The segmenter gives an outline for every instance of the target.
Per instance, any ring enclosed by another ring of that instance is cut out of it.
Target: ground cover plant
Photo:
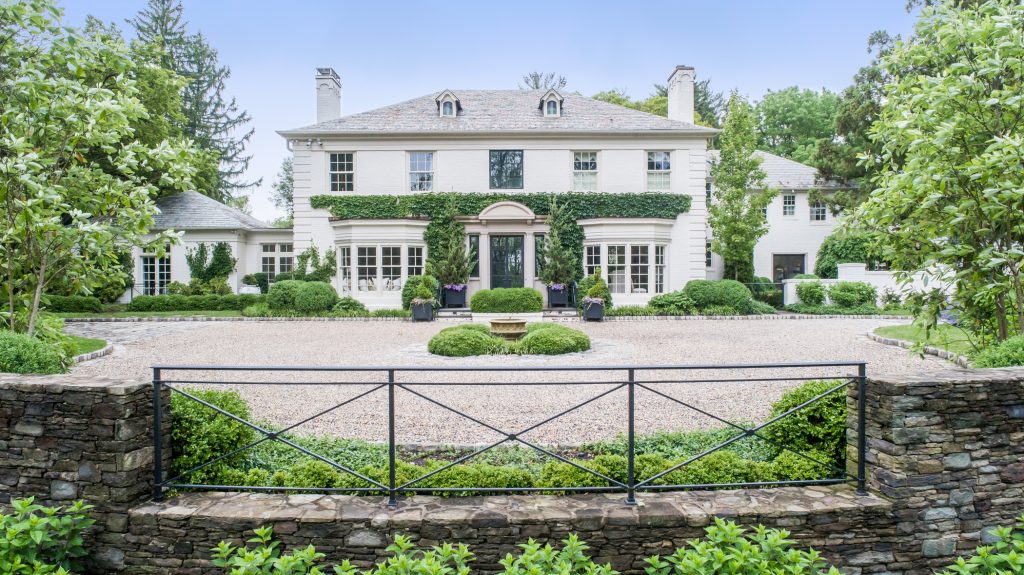
[[[29,575],[83,573],[83,561],[87,554],[83,535],[90,526],[96,522],[86,515],[91,507],[80,501],[64,507],[51,507],[35,504],[33,498],[11,500],[8,514],[0,507],[0,573],[15,575],[25,574]]]
[[[490,328],[482,324],[467,324],[444,328],[428,342],[428,350],[431,354],[453,357],[499,354],[544,355],[555,355],[585,351],[591,348],[590,338],[583,332],[554,323],[540,322],[527,325],[527,332],[520,340],[511,342],[490,333]]]

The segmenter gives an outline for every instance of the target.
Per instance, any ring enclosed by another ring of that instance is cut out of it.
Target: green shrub
[[[547,324],[551,327],[537,328],[529,332],[512,347],[513,351],[520,354],[554,355],[584,351],[591,348],[591,343],[589,337],[581,331],[555,324]]]
[[[426,283],[427,287],[432,293],[436,293],[439,285],[438,281],[432,276],[424,275],[412,276],[408,277],[402,291],[402,308],[408,310],[411,306],[411,301],[415,296],[417,290],[421,284]]]
[[[305,575],[323,573],[315,566],[325,558],[324,554],[317,552],[312,544],[302,549],[284,555],[278,542],[272,541],[273,532],[271,527],[262,527],[254,530],[255,537],[248,540],[244,546],[236,547],[222,540],[213,551],[213,566],[223,569],[223,573],[237,574],[246,573],[256,574]],[[249,549],[248,544],[256,544],[253,548]],[[349,566],[347,561],[343,564]]]
[[[652,297],[648,304],[648,306],[660,312],[665,312],[661,315],[690,315],[694,313],[696,307],[694,302],[690,297],[686,295],[684,290],[677,291],[659,295]]]
[[[602,299],[604,303],[604,308],[606,312],[613,307],[613,297],[606,283],[600,275],[599,267],[594,274],[585,277],[578,283],[577,292],[577,306],[582,309],[583,303],[582,301],[585,296],[592,297],[598,297]],[[588,296],[592,290],[596,292],[594,296]]]
[[[333,308],[337,301],[338,297],[336,290],[329,284],[317,281],[309,281],[301,284],[296,291],[294,298],[294,309],[301,313],[317,313],[329,311]]]
[[[801,273],[803,274],[798,274],[794,276],[790,279],[821,279],[817,275],[810,273]]]
[[[877,301],[877,291],[875,287],[864,282],[841,281],[831,286],[828,291],[828,296],[832,304],[844,308],[854,308],[868,305],[875,306]]]
[[[172,452],[175,456],[172,465],[173,473],[179,474],[228,453],[249,443],[254,439],[254,432],[251,428],[185,396],[172,391],[171,406],[173,424],[171,428]],[[237,392],[207,389],[187,388],[186,392],[244,420],[250,420],[249,407]],[[190,474],[183,479],[190,483],[216,482],[226,470],[242,461],[244,455],[240,454],[228,458]]]
[[[295,280],[304,281],[304,278],[299,278],[296,273],[292,272],[280,272],[275,275],[274,282],[276,283],[278,282]]]
[[[460,330],[476,331],[484,334],[491,335],[490,327],[484,324],[468,323],[444,328],[438,333],[443,333]],[[532,326],[539,325],[548,325],[541,323],[527,325],[528,332]]]
[[[243,317],[272,317],[272,312],[267,304],[264,302],[246,307],[240,312]]]
[[[618,575],[610,564],[600,565],[583,553],[590,548],[574,534],[570,534],[563,542],[563,548],[557,551],[549,544],[543,545],[531,539],[525,544],[519,546],[522,550],[517,557],[509,553],[500,563],[505,569],[501,575]]]
[[[690,280],[684,288],[684,294],[692,300],[698,309],[707,308],[713,306],[727,306],[737,309],[742,309],[752,297],[751,291],[743,284],[734,280]]]
[[[866,235],[833,233],[825,238],[818,249],[814,270],[816,275],[823,278],[838,278],[838,264],[847,263],[861,263],[870,264],[874,260],[869,255],[869,240]]]
[[[241,310],[248,306],[256,305],[264,300],[264,296],[255,294],[235,294],[221,295],[210,294],[206,295],[180,295],[136,296],[127,306],[127,311],[140,312],[198,311]]]
[[[825,454],[818,451],[802,452],[795,453],[783,449],[771,463],[772,476],[769,480],[780,481],[790,481],[819,480],[841,476],[841,471],[832,468],[831,464],[835,463],[831,455]]]
[[[539,312],[543,310],[543,296],[538,290],[530,288],[497,288],[477,291],[472,297],[470,303],[470,310],[476,313],[504,313]]]
[[[44,307],[47,311],[57,313],[98,313],[102,311],[103,305],[99,298],[91,296],[70,296],[46,295],[44,301]]]
[[[771,315],[776,313],[776,309],[772,305],[753,299],[748,302],[745,312],[751,315]]]
[[[662,315],[676,315],[671,313],[672,310],[664,310],[656,309],[650,306],[631,305],[616,307],[605,312],[605,317],[636,317]]]
[[[275,281],[270,287],[266,299],[268,306],[272,309],[294,309],[296,297],[300,287],[306,283],[299,280],[284,280],[282,281]]]
[[[769,481],[774,477],[771,463],[750,460],[742,457],[734,452],[722,450],[711,453],[663,476],[653,483],[663,485],[703,485],[728,484]]]
[[[80,501],[66,507],[48,507],[34,504],[33,498],[11,500],[9,515],[0,507],[0,573],[15,575],[21,574],[30,575],[57,574],[72,572],[79,573],[84,572],[83,558],[88,555],[83,538],[86,531],[95,521],[84,513],[93,508]]]
[[[801,453],[819,452],[828,458],[825,462],[844,468],[847,444],[846,435],[847,424],[846,417],[846,388],[841,388],[836,391],[766,427],[763,431],[764,436],[779,444]],[[772,405],[772,417],[778,416],[838,386],[841,382],[834,380],[824,380],[805,383],[788,391],[776,402]]]
[[[379,317],[383,318],[387,317],[408,318],[411,314],[409,310],[401,309],[377,309],[369,312],[369,317]]]
[[[340,298],[334,306],[332,311],[336,313],[358,314],[362,314],[368,311],[363,303],[350,296],[347,296]]]
[[[259,287],[261,294],[267,294],[269,287],[269,281],[268,274],[264,272],[258,272],[253,274],[248,274],[243,277],[242,283],[246,285],[253,285]]]
[[[480,331],[477,327],[461,326],[443,330],[430,339],[428,346],[428,351],[433,354],[451,357],[461,357],[504,353],[506,349],[502,339]]]
[[[699,310],[698,314],[709,316],[721,316],[742,315],[739,309],[735,307],[724,305],[711,305]]]
[[[646,560],[648,565],[645,569],[648,575],[685,575],[703,573],[716,573],[740,575],[757,575],[781,573],[797,575],[840,575],[836,567],[829,567],[813,549],[806,551],[792,548],[795,542],[789,538],[790,533],[784,530],[768,529],[759,525],[751,535],[746,535],[746,530],[735,523],[715,517],[715,524],[705,528],[706,538],[690,541],[687,547],[678,549],[674,554],[665,558],[654,556]]]
[[[819,281],[803,282],[796,285],[796,293],[799,298],[801,303],[812,306],[819,306],[824,304],[826,295],[826,291],[824,285]]]
[[[813,315],[877,315],[879,311],[878,307],[874,305],[865,305],[852,308],[847,308],[831,305],[810,305],[799,303],[801,304],[790,304],[785,306],[785,309],[792,312]]]
[[[54,374],[64,372],[69,360],[68,356],[72,350],[66,350],[56,343],[48,343],[25,334],[12,332],[7,330],[0,330],[0,372],[23,374]]]
[[[999,343],[987,347],[975,356],[973,362],[975,367],[982,368],[996,368],[1001,367],[1024,366],[1024,335],[1018,335],[1009,338]]]

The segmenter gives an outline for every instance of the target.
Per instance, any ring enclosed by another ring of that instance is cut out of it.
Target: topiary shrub
[[[803,282],[796,285],[796,292],[802,304],[813,306],[819,306],[824,304],[826,293],[824,285],[819,281]]]
[[[417,290],[421,284],[425,283],[432,294],[436,294],[439,286],[437,279],[429,275],[421,275],[419,276],[412,276],[408,277],[405,284],[402,289],[402,303],[403,309],[409,310],[411,306],[411,301],[415,296]]]
[[[684,288],[684,294],[692,300],[698,309],[714,306],[728,306],[738,310],[744,308],[752,297],[751,291],[743,284],[734,280],[690,280]]]
[[[684,290],[679,290],[674,292],[653,296],[648,303],[648,306],[656,310],[665,314],[678,315],[689,315],[695,312],[695,301],[685,294]]]
[[[599,267],[594,274],[585,277],[578,283],[577,292],[577,306],[582,309],[583,303],[583,297],[588,295],[597,285],[598,295],[593,297],[600,297],[604,303],[604,307],[606,311],[613,307],[613,297],[606,283],[600,275]]]
[[[539,312],[543,310],[543,296],[538,290],[530,288],[497,288],[493,289],[476,291],[470,301],[470,308],[473,313],[514,313]]]
[[[7,330],[0,330],[0,372],[23,374],[53,374],[65,372],[67,359],[65,353],[59,346],[50,344],[25,334],[12,332]]]
[[[827,462],[843,469],[846,455],[846,404],[847,394],[844,387],[836,391],[764,428],[764,436],[797,452],[808,453],[816,451],[828,458]],[[779,400],[772,405],[772,417],[780,415],[838,386],[841,382],[834,380],[810,381],[788,391]]]
[[[253,441],[255,435],[252,429],[208,407],[180,394],[172,392],[171,407],[173,424],[171,428],[172,452],[174,456],[171,472],[178,474],[224,455]],[[249,407],[237,392],[207,389],[187,388],[186,392],[242,419],[250,420]],[[190,474],[182,479],[191,483],[217,482],[228,469],[239,464],[245,457],[244,453],[226,459]]]
[[[338,298],[337,292],[330,284],[317,281],[311,281],[309,282],[302,282],[298,287],[294,297],[294,302],[293,306],[295,310],[301,313],[320,313],[330,311],[336,303]]]
[[[368,311],[365,305],[361,302],[352,297],[347,296],[345,297],[341,297],[334,306],[332,312],[340,314],[360,314],[365,313]]]
[[[70,296],[48,295],[45,298],[44,307],[47,311],[57,313],[98,313],[102,311],[102,303],[99,298],[91,296]]]
[[[504,353],[506,349],[504,341],[500,338],[483,332],[479,328],[467,326],[458,326],[443,330],[434,336],[428,343],[428,351],[432,354],[451,357],[461,357]]]
[[[511,351],[520,354],[555,355],[585,351],[591,349],[591,342],[589,337],[581,331],[555,324],[535,324],[550,326],[541,328],[535,328],[527,333],[524,337],[511,346]]]
[[[1018,335],[1009,338],[999,343],[987,347],[975,356],[973,362],[975,367],[982,368],[994,368],[1003,367],[1024,366],[1024,335]]]
[[[842,281],[831,286],[828,291],[828,296],[833,305],[843,308],[853,308],[865,305],[875,305],[877,301],[877,289],[873,286],[864,282]]]
[[[295,299],[300,287],[306,283],[299,280],[284,280],[282,281],[277,281],[271,285],[268,291],[266,302],[271,309],[294,309]]]

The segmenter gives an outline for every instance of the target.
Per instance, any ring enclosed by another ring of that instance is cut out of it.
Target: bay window
[[[607,279],[609,290],[613,293],[626,293],[626,271],[627,267],[626,256],[626,246],[622,245],[608,246]]]

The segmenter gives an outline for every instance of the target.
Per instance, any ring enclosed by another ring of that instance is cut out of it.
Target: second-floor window
[[[795,208],[796,204],[795,199],[795,195],[783,195],[783,216],[791,216],[795,215]]]
[[[330,192],[347,192],[354,191],[354,162],[352,153],[330,153],[329,164]]]
[[[596,191],[597,187],[597,152],[574,152],[573,165],[573,191]]]
[[[433,191],[433,152],[409,152],[409,169],[410,191]]]
[[[671,190],[671,161],[670,152],[664,151],[647,152],[647,190],[663,192]]]
[[[489,189],[523,189],[523,150],[491,150],[489,156]]]
[[[811,204],[810,209],[810,221],[826,221],[826,205],[822,202],[818,201]]]

